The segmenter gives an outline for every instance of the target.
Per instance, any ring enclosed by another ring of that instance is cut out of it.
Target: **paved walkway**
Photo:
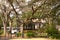
[[[56,40],[58,39],[54,39],[42,38],[32,38],[26,39],[22,38],[24,39],[10,39],[13,40]]]
[[[0,36],[0,40],[9,40],[9,37],[6,37]]]

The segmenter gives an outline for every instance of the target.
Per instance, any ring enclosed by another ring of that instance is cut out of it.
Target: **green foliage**
[[[60,40],[60,34],[50,34],[48,35],[52,38],[59,38]]]
[[[17,33],[16,34],[17,37],[21,36],[21,33],[19,32]]]
[[[36,37],[47,37],[47,33],[37,33]]]
[[[58,31],[56,31],[58,30],[53,27],[49,27],[47,30],[48,34],[57,34]]]
[[[0,16],[0,30],[2,26],[3,28],[3,24]]]
[[[46,31],[47,32],[49,37],[54,38],[59,38],[60,36],[60,34],[59,34],[57,29],[56,29],[55,25],[51,25],[53,24],[49,25]]]
[[[28,13],[24,13],[23,12],[22,17],[23,20],[28,18],[32,17],[32,12],[26,12]]]
[[[28,31],[26,35],[29,37],[35,37],[35,33],[32,31]]]
[[[4,34],[3,33],[3,30],[0,30],[0,35]]]

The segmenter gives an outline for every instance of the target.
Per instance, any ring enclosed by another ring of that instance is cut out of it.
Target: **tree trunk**
[[[6,37],[6,23],[7,22],[3,21],[4,30],[4,34]]]
[[[21,24],[20,29],[21,34],[21,38],[24,38],[23,29],[23,24]]]
[[[9,23],[10,31],[10,35],[11,33],[10,38],[12,38],[12,33],[11,35],[12,29],[12,23],[10,19],[9,18]]]
[[[2,14],[1,18],[3,23],[4,30],[4,34],[6,37],[6,21],[3,14]]]
[[[18,14],[15,9],[12,3],[13,2],[9,2],[11,1],[9,0],[8,1],[12,7],[16,15],[16,19],[17,17],[18,19],[17,18],[17,23],[18,21],[20,25],[20,22],[18,16]],[[21,33],[22,35],[21,36],[23,39],[23,23],[20,28]],[[16,24],[18,25],[18,23]],[[18,27],[19,26],[17,26],[17,27]]]

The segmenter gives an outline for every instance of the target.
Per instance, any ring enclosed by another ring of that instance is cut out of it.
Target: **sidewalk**
[[[9,39],[12,40],[56,40],[58,39],[54,39],[42,38],[30,38],[26,39],[22,38],[23,39]]]

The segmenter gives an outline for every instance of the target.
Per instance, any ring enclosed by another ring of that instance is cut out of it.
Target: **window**
[[[33,23],[29,23],[26,25],[24,25],[24,30],[34,30],[35,29],[35,25]]]

